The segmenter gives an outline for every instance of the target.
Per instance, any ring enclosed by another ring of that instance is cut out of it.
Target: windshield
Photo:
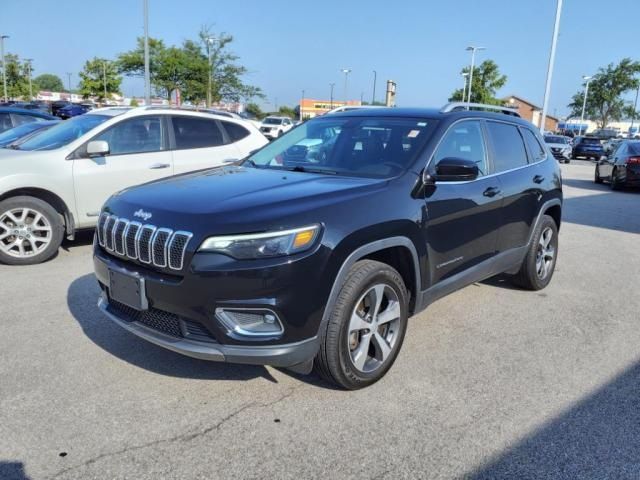
[[[19,146],[20,150],[34,151],[37,150],[51,150],[60,148],[75,140],[100,124],[112,117],[101,115],[84,115],[66,121],[55,126],[44,132],[33,137]]]
[[[409,168],[428,140],[436,124],[435,120],[404,118],[341,117],[337,118],[324,117],[304,123],[249,157],[245,163],[260,168],[271,168],[381,178],[394,176]]]
[[[270,118],[268,117],[264,119],[263,123],[265,124],[278,125],[282,124],[283,119],[275,118]]]
[[[4,147],[10,144],[28,134],[43,127],[39,124],[42,122],[30,122],[13,128],[1,133],[0,136],[0,147]]]
[[[546,143],[555,144],[568,144],[568,140],[566,137],[560,136],[545,136],[544,139]]]

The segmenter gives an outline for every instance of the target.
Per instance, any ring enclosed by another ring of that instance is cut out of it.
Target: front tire
[[[64,228],[62,217],[51,205],[37,198],[28,196],[19,196],[10,198],[0,202],[0,263],[12,265],[30,265],[44,262],[56,254],[63,238]]]
[[[540,290],[546,287],[550,282],[554,272],[558,251],[558,228],[553,218],[548,215],[544,215],[536,228],[533,236],[533,240],[522,263],[520,270],[513,278],[514,283],[523,288],[530,290]]]
[[[393,364],[399,352],[405,335],[408,317],[408,294],[401,275],[389,265],[371,260],[364,260],[355,263],[349,272],[331,313],[327,324],[320,332],[320,349],[314,361],[316,371],[325,379],[346,389],[353,390],[369,386],[383,377]]]

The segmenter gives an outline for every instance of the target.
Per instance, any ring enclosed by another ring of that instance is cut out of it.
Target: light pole
[[[638,87],[636,93],[634,104],[633,112],[631,120],[631,124],[629,130],[629,134],[631,135],[633,131],[635,116],[637,107],[638,97],[639,93],[640,95],[640,84],[639,82]]]
[[[467,46],[466,51],[472,51],[471,57],[471,61],[469,75],[469,84],[468,99],[467,104],[471,103],[472,87],[473,74],[475,62],[475,57],[476,51],[484,50],[487,48],[483,47],[473,46]]]
[[[213,70],[212,51],[212,47],[215,41],[215,37],[210,36],[206,38],[209,63],[208,87],[207,94],[207,107],[210,108],[212,103],[212,78]]]
[[[592,76],[584,76],[582,77],[585,82],[585,89],[582,108],[580,126],[580,135],[582,135],[582,127],[584,120],[584,116],[585,112],[588,93],[589,84],[592,79]]]
[[[104,96],[104,102],[106,102],[107,98],[107,90],[106,71],[106,61],[103,61],[103,76]]]
[[[465,72],[460,75],[463,77],[463,84],[462,101],[464,102],[465,100],[467,84],[467,77],[469,76],[469,72]]]
[[[330,83],[330,107],[331,111],[333,109],[333,105],[334,91],[335,83]]]
[[[32,63],[30,63],[34,60],[29,58],[30,59],[25,59],[26,65],[28,69],[28,77],[29,85],[30,101],[34,100],[33,99],[32,80]]]
[[[300,105],[299,120],[302,121],[303,117],[303,116],[302,112],[305,95],[305,91],[303,88],[302,93]]]
[[[3,76],[4,98],[4,102],[8,101],[7,88],[6,64],[6,62],[4,51],[4,40],[10,38],[8,35],[0,35],[0,54],[2,61]]]
[[[69,99],[70,103],[72,101],[71,84],[71,79],[72,73],[70,72],[66,72],[66,73],[68,77],[68,83]]]
[[[377,75],[377,71],[375,70],[373,70],[374,77],[373,82],[372,104],[373,105],[375,105],[375,99],[376,87]]]
[[[561,14],[563,0],[557,0],[555,20],[548,66],[544,97],[542,114],[540,127],[540,131],[544,134],[546,123],[546,117],[551,83],[555,58],[555,54]]]
[[[350,72],[351,74],[352,69],[350,69],[345,68],[341,70],[344,75],[345,75],[344,86],[344,99],[345,105],[347,105],[348,99],[347,101],[348,97],[347,92],[348,92],[347,88],[348,84],[348,76]]]
[[[150,81],[150,70],[149,47],[148,22],[148,0],[143,0],[144,28],[144,68],[145,90],[145,105],[148,106],[151,104]]]

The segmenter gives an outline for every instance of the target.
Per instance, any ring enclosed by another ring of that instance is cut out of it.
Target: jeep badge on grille
[[[152,217],[152,214],[141,209],[139,209],[134,213],[134,217],[138,217],[144,219],[142,220],[146,221]]]

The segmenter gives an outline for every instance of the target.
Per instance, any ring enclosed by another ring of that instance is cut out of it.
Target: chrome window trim
[[[174,232],[167,246],[167,251],[169,255],[167,261],[169,268],[176,270],[182,270],[184,265],[184,258],[186,253],[187,247],[193,235],[191,232],[183,231],[179,230]],[[177,267],[171,265],[171,260],[170,255],[171,247],[177,235],[182,235],[187,237],[184,247],[183,247],[180,261],[180,265]]]
[[[423,178],[432,162],[438,149],[444,138],[448,134],[449,130],[457,124],[461,122],[472,120],[476,120],[480,122],[485,121],[489,121],[508,124],[517,127],[521,126],[517,123],[502,120],[492,119],[487,119],[480,117],[467,117],[455,121],[449,126],[436,145],[432,154],[427,162],[423,172]],[[442,184],[451,185],[462,184],[466,184],[490,178],[537,165],[549,159],[548,154],[545,158],[536,162],[506,170],[479,177],[473,180],[461,181],[435,181],[435,185]],[[485,140],[485,152],[487,152],[487,148],[486,139]],[[491,162],[491,166],[493,169],[493,162]]]
[[[150,251],[152,263],[157,266],[165,269],[168,263],[167,256],[168,251],[167,246],[173,234],[173,230],[165,227],[161,227],[156,230],[150,243]],[[161,264],[156,262],[154,254],[156,241],[160,232],[164,232],[168,233],[167,239],[163,248],[164,252],[164,262]]]
[[[138,259],[138,240],[140,232],[142,225],[140,222],[135,221],[131,221],[127,227],[125,234],[125,243],[130,228],[132,226],[137,226],[138,229],[134,237],[134,256],[129,255],[128,248],[126,244],[125,245],[125,253],[127,257],[136,260]]]

